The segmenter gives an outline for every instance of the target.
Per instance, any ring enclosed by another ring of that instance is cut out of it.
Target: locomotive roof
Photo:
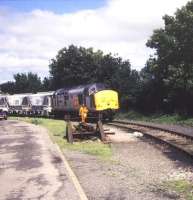
[[[94,87],[98,90],[104,89],[105,88],[104,84],[100,83],[92,83],[94,84],[81,85],[73,87],[69,87],[63,88],[56,90],[54,94],[56,95],[60,94],[69,93],[82,93],[85,89],[89,89],[88,90],[93,87]]]

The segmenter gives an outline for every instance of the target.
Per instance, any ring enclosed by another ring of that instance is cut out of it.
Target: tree
[[[41,84],[41,80],[39,76],[36,74],[34,74],[30,72],[28,74],[22,73],[21,74],[19,73],[14,75],[15,83],[15,93],[35,93],[41,90],[42,86]]]
[[[52,59],[50,66],[50,71],[52,83],[55,89],[66,86],[71,86],[89,83],[91,80],[95,79],[96,73],[96,67],[97,69],[99,63],[97,62],[101,56],[102,53],[98,51],[98,52],[94,53],[92,48],[86,49],[82,47],[79,48],[73,45],[72,45],[68,47],[70,48],[64,48],[59,51],[58,54],[55,59]]]
[[[15,90],[15,86],[14,82],[9,81],[5,83],[2,83],[0,86],[0,88],[1,92],[4,93],[14,94]]]
[[[59,51],[55,59],[52,59],[50,66],[50,71],[52,83],[56,88],[67,86],[71,86],[90,83],[95,82],[103,82],[110,86],[117,86],[118,82],[115,78],[120,75],[121,71],[125,73],[128,79],[130,71],[130,65],[129,61],[123,62],[121,58],[115,58],[110,54],[104,55],[102,51],[98,50],[99,51],[94,52],[92,48],[87,49],[82,47],[77,47],[72,45],[68,48],[64,48]]]
[[[119,57],[110,55],[112,54],[104,54],[101,50],[95,51],[91,48],[77,47],[71,44],[68,48],[64,48],[60,50],[55,58],[51,60],[50,66],[50,79],[54,90],[63,87],[74,86],[82,84],[86,84],[95,82],[99,82],[103,83],[107,86],[118,91],[123,101],[128,97],[129,101],[133,98],[135,92],[131,92],[131,88],[134,88],[135,84],[139,78],[138,73],[131,69],[130,63],[128,60],[124,61]]]
[[[167,101],[174,105],[175,109],[185,112],[193,112],[193,108],[191,111],[193,96],[193,55],[192,57],[193,51],[193,1],[189,1],[187,5],[177,10],[174,16],[170,16],[166,15],[163,18],[165,26],[163,28],[155,30],[153,34],[147,43],[147,46],[156,50],[155,55],[148,60],[146,67],[151,75],[155,79],[152,81],[157,83],[154,88],[158,86],[159,90],[157,90],[161,93],[159,101],[164,101],[165,98]]]
[[[45,77],[42,82],[42,91],[49,91],[53,89],[51,83],[52,82],[51,79],[50,79],[46,77]]]

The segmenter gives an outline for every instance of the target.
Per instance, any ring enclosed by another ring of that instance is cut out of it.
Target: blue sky
[[[95,0],[0,0],[0,83],[13,80],[13,74],[25,72],[31,72],[36,73],[41,77],[49,76],[49,67],[50,60],[56,56],[58,51],[62,48],[67,47],[72,44],[88,48],[92,46],[95,51],[99,49],[106,53],[112,53],[130,61],[132,68],[138,70],[144,67],[147,60],[153,51],[146,47],[146,42],[152,34],[153,30],[163,26],[162,16],[166,14],[173,15],[176,9],[186,4],[188,0]]]
[[[14,11],[23,12],[21,11],[27,12],[31,11],[35,9],[48,10],[53,11],[60,14],[68,12],[75,12],[79,10],[88,9],[95,9],[101,7],[105,4],[105,1],[103,0],[32,0],[0,0],[0,6],[3,6],[9,8],[16,10]]]

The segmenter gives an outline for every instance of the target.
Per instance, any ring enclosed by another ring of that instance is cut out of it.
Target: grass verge
[[[102,159],[107,160],[111,159],[112,153],[110,145],[104,144],[100,142],[87,140],[87,141],[76,142],[73,144],[69,144],[66,139],[65,137],[66,133],[65,132],[66,128],[66,124],[63,120],[59,120],[40,118],[20,117],[10,117],[10,119],[19,120],[23,121],[37,125],[40,125],[48,129],[50,137],[51,137],[52,141],[58,144],[61,149],[66,149],[84,152],[85,153],[97,156]]]
[[[160,114],[144,115],[140,113],[132,111],[128,111],[130,112],[120,113],[119,112],[116,116],[116,119],[124,119],[140,121],[144,121],[158,123],[174,124],[183,125],[193,126],[193,117],[187,117],[176,114],[172,115],[162,114]]]
[[[183,197],[183,199],[189,200],[193,200],[193,183],[188,182],[190,181],[185,180],[181,179],[183,180],[168,181],[170,182],[165,183],[165,187],[167,187],[169,189],[174,191],[178,194]]]

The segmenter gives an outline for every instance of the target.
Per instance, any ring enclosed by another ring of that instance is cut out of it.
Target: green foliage
[[[41,91],[41,81],[40,76],[39,78],[37,74],[34,74],[30,72],[28,74],[22,73],[21,74],[19,73],[14,75],[15,83],[15,93],[30,93],[30,92],[34,93],[39,91],[40,89]]]
[[[14,75],[14,82],[8,82],[0,85],[2,92],[11,94],[20,93],[35,93],[42,90],[42,85],[40,77],[39,78],[37,74],[33,74],[34,73],[30,72],[26,74],[24,73],[18,73]]]
[[[42,91],[48,91],[52,90],[51,80],[49,78],[45,77],[42,82]]]
[[[156,50],[155,55],[148,60],[145,68],[146,78],[149,74],[149,79],[146,83],[145,89],[151,88],[147,86],[153,86],[153,90],[152,95],[150,92],[150,97],[144,99],[153,99],[153,103],[163,110],[164,105],[167,111],[177,111],[189,114],[193,113],[192,105],[193,97],[193,58],[192,54],[193,50],[193,1],[189,1],[187,5],[177,10],[174,16],[170,16],[166,15],[163,18],[165,26],[163,28],[155,30],[153,34],[147,43],[147,46]]]
[[[8,81],[8,82],[1,84],[0,87],[1,91],[4,93],[14,94],[15,90],[15,86],[14,82]]]
[[[183,199],[189,200],[193,200],[193,184],[191,182],[181,179],[183,180],[168,181],[170,182],[165,183],[165,187],[166,186],[170,189],[174,190],[179,194],[185,198]]]
[[[121,112],[116,114],[116,119],[137,120],[135,121],[144,121],[158,123],[173,124],[184,125],[193,126],[193,118],[177,114],[171,114],[173,115],[157,113],[153,114],[145,115],[141,113],[134,111],[130,111],[128,112],[121,113]]]
[[[38,125],[42,123],[42,121],[36,118],[33,118],[33,120],[32,118],[30,122],[33,124]]]
[[[92,81],[96,75],[96,70],[98,63],[99,58],[102,56],[102,52],[98,51],[99,52],[94,53],[92,48],[86,49],[82,47],[79,48],[73,45],[72,45],[68,47],[70,48],[64,48],[59,51],[58,54],[55,59],[52,59],[50,66],[50,73],[52,77],[52,84],[55,89],[60,88],[66,86],[72,86],[89,83],[91,79]]]

